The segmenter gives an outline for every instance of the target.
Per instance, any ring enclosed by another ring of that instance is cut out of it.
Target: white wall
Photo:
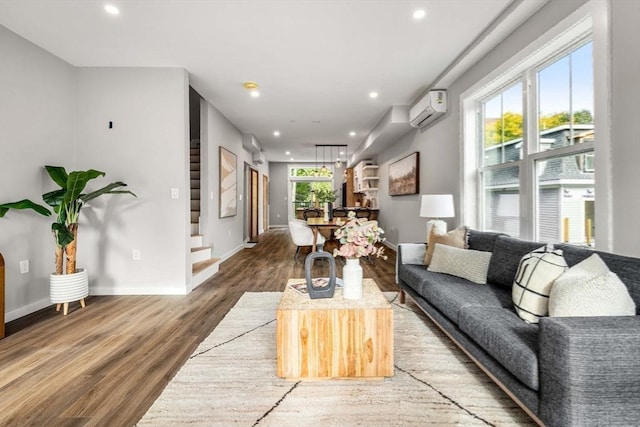
[[[90,293],[98,294],[185,294],[189,285],[191,269],[188,259],[189,211],[188,164],[188,77],[185,69],[125,68],[76,68],[76,169],[92,168],[106,172],[107,176],[90,183],[91,189],[115,181],[125,181],[138,198],[123,195],[102,197],[95,200],[92,207],[83,209],[78,242],[78,265],[89,269],[90,278]],[[141,259],[133,262],[132,249],[140,249]],[[171,199],[171,188],[178,188],[179,199]],[[113,129],[108,128],[108,121],[113,121]]]
[[[0,25],[0,179],[1,185],[0,202],[8,202],[27,198],[43,204],[41,195],[54,188],[43,167],[47,164],[58,165],[73,163],[75,157],[73,152],[74,70],[71,65],[57,58]],[[0,218],[0,250],[6,261],[6,321],[20,317],[50,304],[48,277],[54,270],[54,241],[50,232],[51,221],[31,211],[10,211],[4,218]],[[30,273],[19,274],[19,260],[30,260]]]
[[[633,229],[638,220],[640,209],[640,84],[638,79],[640,75],[640,2],[633,0],[615,0],[610,3],[611,15],[610,27],[612,31],[611,49],[613,58],[611,72],[612,85],[611,98],[612,163],[611,178],[613,201],[612,217],[613,231],[612,235],[613,251],[634,256],[640,256],[640,239]]]
[[[244,171],[246,162],[259,172],[259,230],[264,230],[262,201],[263,191],[263,175],[269,175],[269,168],[268,163],[261,165],[253,165],[251,153],[245,150],[242,145],[242,133],[217,110],[210,102],[203,100],[201,104],[201,152],[202,160],[201,171],[203,178],[201,193],[201,219],[204,244],[212,247],[213,257],[226,258],[242,248],[244,243],[243,233],[248,227],[248,218],[243,217],[243,208],[248,196],[245,192]],[[219,218],[219,147],[223,147],[237,155],[237,215],[231,217]]]

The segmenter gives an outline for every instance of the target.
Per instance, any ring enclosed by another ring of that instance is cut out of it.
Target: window
[[[482,186],[482,204],[481,222],[483,229],[508,233],[515,236],[519,235],[519,162],[522,157],[523,127],[523,110],[522,82],[518,81],[505,89],[492,94],[485,100],[480,102],[482,131],[480,135],[481,155],[479,169]]]
[[[595,236],[595,168],[594,164],[596,137],[594,126],[594,74],[593,47],[589,33],[585,32],[579,37],[547,49],[544,54],[536,53],[536,58],[501,76],[502,83],[495,80],[464,99],[465,116],[469,121],[465,138],[466,149],[475,154],[476,166],[466,165],[475,168],[475,200],[477,222],[480,229],[507,233],[513,236],[551,242],[565,242],[593,247]]]
[[[324,168],[324,169],[304,167],[292,167],[289,172],[291,187],[291,198],[292,202],[289,217],[294,219],[296,210],[303,209],[315,206],[316,202],[315,192],[320,191],[326,192],[332,190],[333,182],[332,180],[333,174],[332,168]]]

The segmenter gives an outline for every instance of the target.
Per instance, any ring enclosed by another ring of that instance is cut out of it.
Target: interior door
[[[269,180],[267,176],[263,174],[263,229],[264,231],[268,230],[268,220],[269,192]]]
[[[250,172],[250,222],[249,227],[250,233],[250,237],[249,241],[253,242],[257,242],[258,236],[258,225],[259,217],[258,213],[259,209],[259,172],[251,167]]]

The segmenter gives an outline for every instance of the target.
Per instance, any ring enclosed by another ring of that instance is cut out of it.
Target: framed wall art
[[[237,212],[237,156],[230,151],[222,147],[219,147],[219,218],[236,216]]]
[[[389,169],[388,173],[389,179],[389,195],[391,196],[415,194],[419,193],[419,152],[415,152],[389,165]]]

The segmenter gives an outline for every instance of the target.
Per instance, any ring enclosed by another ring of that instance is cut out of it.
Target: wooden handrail
[[[0,252],[0,339],[5,338],[5,262],[3,257]]]

